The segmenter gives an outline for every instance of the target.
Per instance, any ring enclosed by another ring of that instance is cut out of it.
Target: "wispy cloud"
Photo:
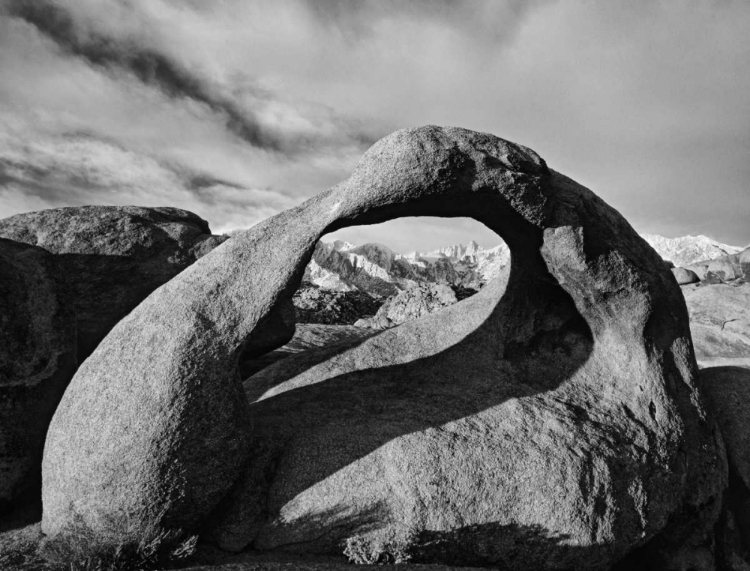
[[[23,141],[0,138],[0,210],[10,214],[36,208],[37,204],[47,207],[90,204],[135,204],[149,206],[181,205],[210,219],[222,221],[213,230],[218,231],[249,226],[295,204],[296,200],[267,188],[252,188],[178,165],[172,165],[128,150],[111,141],[101,140],[87,134],[79,133],[52,138],[45,137],[33,142],[27,138]]]
[[[256,147],[273,151],[298,152],[326,142],[325,137],[316,138],[316,133],[304,133],[284,132],[263,124],[254,111],[221,94],[219,87],[189,70],[178,61],[139,42],[133,37],[112,37],[77,22],[67,10],[49,0],[11,0],[6,12],[10,15],[26,21],[57,44],[66,53],[83,59],[92,65],[112,73],[127,73],[146,85],[155,87],[171,98],[186,98],[207,106],[212,111],[222,117],[227,128],[244,141]],[[363,146],[371,145],[377,139],[372,134],[354,130],[354,123],[329,113],[327,119],[340,130],[339,135]],[[275,100],[273,93],[245,84],[243,86],[244,96],[251,95],[257,102]]]

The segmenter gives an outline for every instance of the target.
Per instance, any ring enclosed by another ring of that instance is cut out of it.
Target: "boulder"
[[[683,291],[690,317],[690,324],[696,355],[699,365],[704,366],[733,365],[750,365],[750,283],[732,284],[705,284],[699,287]]]
[[[41,459],[47,428],[57,405],[76,368],[76,326],[75,315],[66,290],[64,280],[55,257],[41,248],[0,238],[0,515],[9,508],[38,496],[41,485]]]
[[[296,323],[311,323],[335,325],[351,325],[361,318],[371,316],[376,313],[381,305],[382,301],[365,292],[357,290],[349,291],[339,291],[323,289],[310,282],[303,282],[293,297]]]
[[[227,237],[211,235],[207,222],[193,213],[175,208],[147,208],[131,206],[82,206],[59,208],[21,214],[0,220],[0,237],[41,247],[56,255],[70,286],[78,323],[78,338],[79,362],[87,357],[115,324],[155,289],[176,275],[200,257],[223,242]]]
[[[694,271],[683,268],[673,268],[671,270],[676,280],[679,285],[687,285],[699,282],[701,280]]]
[[[750,282],[750,246],[740,253],[738,257],[742,276],[746,281]]]
[[[360,327],[365,327],[375,329],[382,329],[400,324],[423,316],[454,304],[458,301],[456,294],[450,286],[443,284],[420,283],[411,285],[386,301],[378,310],[377,314],[371,318],[359,320],[355,324]]]
[[[750,416],[750,368],[734,366],[707,367],[701,371],[701,380],[704,392],[716,418],[725,444],[729,467],[729,487],[725,495],[724,508],[719,537],[724,542],[723,551],[725,569],[743,568],[740,566],[731,566],[733,559],[743,559],[746,566],[750,564],[750,425],[747,420]]]
[[[739,254],[733,254],[697,263],[686,266],[686,269],[693,272],[703,281],[714,284],[731,282],[743,277],[743,272],[740,265]]]
[[[685,305],[677,283],[659,258],[618,213],[591,192],[549,168],[534,151],[487,134],[430,126],[394,132],[367,151],[349,179],[237,236],[166,283],[117,324],[75,376],[50,426],[43,466],[44,533],[55,537],[83,525],[95,536],[118,542],[143,539],[144,529],[198,530],[224,547],[349,554],[354,560],[474,562],[516,569],[603,569],[652,539],[684,545],[712,532],[725,476],[715,427],[702,402]],[[298,366],[294,355],[239,383],[239,353],[256,328],[296,291],[319,238],[344,227],[415,215],[472,217],[497,232],[512,251],[512,266],[482,292],[448,308],[327,353],[319,363]],[[286,369],[258,397],[254,378],[278,366]]]

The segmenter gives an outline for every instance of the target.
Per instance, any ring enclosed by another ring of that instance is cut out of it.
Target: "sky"
[[[750,2],[743,0],[648,1],[644,0],[400,0],[0,0],[0,217],[52,207],[97,204],[182,207],[204,217],[216,233],[247,228],[346,179],[364,151],[378,139],[398,129],[426,124],[459,126],[491,133],[534,149],[555,169],[586,185],[623,214],[638,231],[673,236],[704,234],[730,245],[750,244]],[[500,240],[474,220],[419,218],[345,230],[333,236],[357,243],[377,240],[399,251],[424,250],[474,239],[488,247]]]

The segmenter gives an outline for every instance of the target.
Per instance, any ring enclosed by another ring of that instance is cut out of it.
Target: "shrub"
[[[408,547],[406,543],[397,541],[386,541],[374,539],[360,535],[355,535],[346,539],[343,553],[351,563],[360,564],[399,564],[408,563],[412,556],[408,552]]]
[[[51,571],[146,571],[151,569],[172,567],[188,558],[196,552],[197,536],[187,536],[180,530],[151,529],[137,535],[142,539],[135,541],[127,539],[119,542],[109,537],[101,537],[93,532],[84,524],[78,522],[56,537],[44,540],[40,546],[39,553]],[[126,533],[125,538],[134,537]]]

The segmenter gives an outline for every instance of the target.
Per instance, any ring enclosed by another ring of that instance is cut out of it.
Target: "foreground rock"
[[[0,238],[0,520],[18,503],[39,494],[41,457],[48,425],[56,407],[76,368],[76,322],[63,277],[54,256],[40,248]]]
[[[701,366],[738,365],[750,366],[750,283],[739,283],[734,285],[726,284],[708,284],[692,288],[685,288],[683,292],[690,316],[690,326],[698,362]]]
[[[390,298],[382,305],[374,316],[356,321],[355,326],[374,329],[385,329],[412,320],[416,319],[454,304],[459,300],[453,288],[445,284],[416,284],[409,287]]]
[[[52,209],[16,215],[0,220],[0,237],[39,246],[55,254],[69,284],[77,317],[79,361],[86,358],[115,324],[155,289],[179,273],[201,256],[223,242],[227,237],[211,235],[207,222],[193,213],[174,208],[147,208],[131,206],[83,206]]]
[[[297,324],[293,338],[283,346],[259,356],[252,358],[244,359],[241,363],[240,369],[242,378],[246,379],[274,363],[291,356],[311,352],[317,355],[317,350],[321,349],[334,354],[344,348],[352,345],[374,334],[373,331],[349,325],[311,324]]]
[[[750,560],[750,425],[747,420],[750,416],[750,368],[731,366],[709,367],[701,371],[701,378],[707,399],[716,415],[726,447],[726,451],[729,464],[729,488],[726,493],[724,512],[721,522],[719,537],[723,553],[723,569],[744,569],[741,562]]]
[[[309,282],[304,282],[295,293],[293,299],[296,323],[307,323],[349,325],[354,324],[357,320],[374,315],[381,305],[382,301],[364,292],[356,290],[350,291],[338,291],[323,289]]]
[[[199,529],[224,547],[355,553],[357,560],[402,560],[489,564],[517,569],[603,569],[656,537],[666,551],[703,540],[713,527],[724,482],[724,460],[698,390],[685,306],[679,288],[663,262],[618,213],[586,189],[549,169],[533,151],[489,135],[453,128],[426,127],[396,132],[370,148],[348,180],[232,239],[153,293],[114,328],[75,376],[51,425],[44,460],[44,533],[63,536],[74,522],[100,537],[139,541],[145,528]],[[394,217],[437,214],[472,217],[498,232],[512,251],[513,267],[479,294],[439,312],[379,333],[304,370],[294,366],[294,356],[272,366],[289,371],[251,403],[239,381],[238,356],[247,338],[298,288],[305,266],[322,234],[347,226],[380,222]]]

